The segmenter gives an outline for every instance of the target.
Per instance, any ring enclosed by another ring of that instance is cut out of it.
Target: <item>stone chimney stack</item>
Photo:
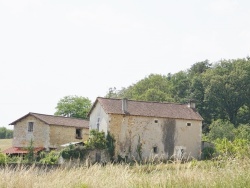
[[[195,109],[196,108],[195,103],[195,101],[193,100],[189,100],[188,105],[189,108]]]
[[[126,114],[127,113],[128,113],[127,109],[128,103],[127,105],[128,99],[127,98],[123,98],[122,101],[122,112]]]

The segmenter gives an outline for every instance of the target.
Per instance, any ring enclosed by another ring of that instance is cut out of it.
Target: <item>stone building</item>
[[[34,113],[29,113],[24,116],[9,124],[14,125],[14,129],[13,138],[12,148],[5,150],[4,153],[9,154],[18,154],[27,153],[27,150],[22,149],[29,146],[32,139],[35,152],[44,149],[48,151],[60,147],[60,145],[70,142],[77,142],[84,141],[88,139],[89,127],[89,121],[81,119],[58,116],[49,115]]]
[[[100,131],[104,131],[106,135],[109,132],[115,139],[115,156],[117,160],[119,155],[119,157],[129,160],[137,159],[148,160],[152,158],[167,159],[172,158],[199,158],[201,151],[202,121],[203,119],[195,109],[195,103],[183,104],[164,103],[154,102],[136,101],[124,99],[111,99],[98,97],[93,105],[89,114],[90,121],[89,123],[90,129],[97,129]]]

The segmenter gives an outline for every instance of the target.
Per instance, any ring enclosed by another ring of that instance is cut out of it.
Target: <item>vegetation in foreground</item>
[[[88,167],[84,166],[75,168],[60,168],[48,170],[34,167],[27,169],[21,166],[17,168],[13,169],[10,167],[0,169],[0,187],[48,187],[83,187],[81,188],[90,187],[120,187],[118,188],[127,187],[247,187],[250,183],[250,159],[238,160],[228,160],[204,161],[193,161],[182,164],[177,162],[168,164],[156,164],[138,165],[136,164],[131,166],[127,164],[107,164],[106,166],[96,165]]]

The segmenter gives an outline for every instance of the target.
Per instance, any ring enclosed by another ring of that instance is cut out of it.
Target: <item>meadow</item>
[[[166,163],[156,164],[146,164],[142,165],[136,164],[132,165],[126,164],[108,164],[104,166],[98,164],[88,167],[86,166],[70,168],[66,167],[62,168],[43,170],[33,166],[27,169],[21,166],[14,169],[9,167],[1,168],[0,171],[0,187],[8,187],[12,188],[17,187],[21,188],[32,187],[42,187],[51,188],[49,187],[86,188],[88,187],[93,188],[99,187],[106,188],[157,187],[237,187],[250,187],[250,159],[223,159],[225,160],[207,161],[194,161],[183,163],[175,162],[167,164]]]

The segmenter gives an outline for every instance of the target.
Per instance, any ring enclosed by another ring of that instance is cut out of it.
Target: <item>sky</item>
[[[212,63],[218,62],[222,59],[230,59],[243,58],[250,55],[250,0],[158,0],[154,1],[144,0],[115,0],[111,1],[93,0],[89,1],[83,0],[0,0],[0,125],[11,129],[10,123],[30,112],[49,114],[54,114],[57,103],[63,97],[69,95],[75,95],[89,98],[93,103],[97,96],[105,96],[110,87],[115,87],[119,90],[123,87],[127,87],[146,77],[152,73],[165,75],[188,69],[197,62],[208,60]]]

